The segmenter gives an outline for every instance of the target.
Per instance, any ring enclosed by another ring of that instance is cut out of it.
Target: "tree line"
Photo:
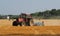
[[[7,19],[7,16],[11,17],[9,18],[11,19],[15,19],[19,17],[19,15],[0,15],[0,19]]]
[[[34,17],[36,17],[39,18],[37,17],[45,19],[49,19],[54,18],[52,19],[56,18],[59,19],[60,17],[60,9],[51,9],[53,10],[48,10],[40,12],[40,11],[35,13],[31,13],[31,15]]]

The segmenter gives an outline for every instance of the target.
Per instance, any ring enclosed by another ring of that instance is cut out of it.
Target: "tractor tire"
[[[30,22],[26,22],[26,26],[30,26]]]
[[[13,26],[18,26],[18,25],[17,21],[14,21],[13,24]]]
[[[19,22],[18,25],[22,26],[22,22]]]

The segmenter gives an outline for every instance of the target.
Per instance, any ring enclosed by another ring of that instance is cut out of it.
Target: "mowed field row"
[[[60,34],[60,26],[21,26],[23,27],[18,26],[14,27],[15,26],[2,26],[4,27],[0,27],[0,32],[1,36],[3,34]]]

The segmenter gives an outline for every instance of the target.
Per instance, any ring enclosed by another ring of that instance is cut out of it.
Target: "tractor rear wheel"
[[[17,26],[18,25],[17,21],[14,21],[13,24],[13,26]]]

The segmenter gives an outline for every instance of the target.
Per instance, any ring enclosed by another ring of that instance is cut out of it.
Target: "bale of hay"
[[[34,26],[44,26],[43,22],[34,22]]]

